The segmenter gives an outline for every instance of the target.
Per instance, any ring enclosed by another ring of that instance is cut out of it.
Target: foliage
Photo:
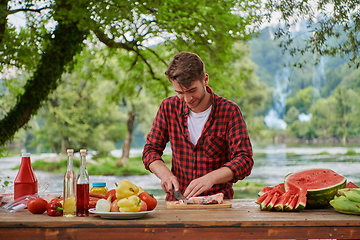
[[[279,28],[276,33],[276,37],[281,38],[281,47],[292,55],[300,54],[303,55],[308,52],[319,54],[316,58],[316,64],[320,61],[320,56],[326,55],[344,57],[350,56],[350,63],[358,68],[360,64],[359,52],[360,46],[359,31],[360,20],[359,9],[359,4],[358,0],[333,0],[319,1],[297,0],[289,0],[285,1],[277,0],[271,0],[266,2],[265,7],[267,11],[265,13],[269,21],[275,22],[277,20],[283,24]],[[294,33],[292,30],[300,25],[306,26],[306,30],[298,34]],[[303,63],[299,62],[295,65],[301,66],[308,61],[305,57]],[[296,41],[301,41],[303,45],[294,45]]]
[[[76,54],[81,51],[85,38],[88,44],[94,51],[99,47],[106,46],[112,49],[122,49],[134,55],[132,66],[143,63],[149,73],[155,81],[159,80],[153,64],[156,60],[163,63],[169,61],[150,46],[163,41],[165,48],[169,51],[194,51],[213,60],[215,65],[220,66],[231,58],[231,46],[236,41],[245,41],[251,38],[260,20],[256,14],[261,2],[257,0],[244,1],[240,0],[214,1],[210,3],[199,0],[184,1],[174,0],[164,2],[150,1],[91,1],[87,0],[71,1],[62,0],[48,1],[32,1],[4,1],[0,3],[0,9],[5,9],[0,16],[0,32],[1,70],[14,67],[16,71],[22,69],[30,75],[25,84],[24,92],[18,94],[13,98],[18,100],[7,108],[0,122],[0,145],[4,145],[7,141],[11,140],[15,133],[29,121],[49,95],[60,84],[59,80],[66,70],[71,70],[71,62]],[[8,22],[8,17],[16,13],[23,13],[26,19],[25,27],[18,29]]]
[[[33,162],[32,165],[33,169],[37,171],[42,171],[56,173],[65,173],[67,168],[67,161],[68,161],[66,157],[62,157],[64,158],[59,160],[61,161],[51,161],[51,162],[44,160],[38,160]],[[75,173],[76,172],[78,172],[80,167],[80,160],[78,159],[73,159],[73,164]],[[18,165],[17,167],[14,169],[18,169]]]
[[[259,80],[276,89],[276,75],[286,67],[289,71],[287,86],[282,86],[284,91],[282,94],[286,94],[286,104],[284,118],[287,124],[286,133],[295,140],[307,140],[311,141],[316,138],[327,139],[331,139],[344,142],[351,140],[358,139],[359,128],[359,124],[356,120],[359,116],[359,112],[355,107],[358,103],[359,99],[360,85],[358,76],[360,72],[359,68],[352,67],[348,67],[347,58],[343,59],[326,56],[322,56],[318,65],[314,65],[309,61],[300,68],[290,67],[299,60],[298,56],[278,58],[274,57],[281,54],[281,49],[274,44],[280,40],[275,38],[275,42],[270,42],[276,27],[268,27],[260,31],[260,37],[251,40],[251,60],[255,62],[258,66],[255,70],[256,75],[264,77]],[[266,115],[269,108],[273,108],[272,104],[271,93],[268,93],[269,99],[262,112],[261,110],[259,115]],[[310,122],[300,122],[298,117],[302,113],[312,116]],[[257,132],[262,132],[264,137],[271,137],[271,131],[260,130]],[[311,59],[315,56],[306,52],[307,59]],[[294,46],[300,46],[302,41],[296,41]],[[306,30],[304,26],[297,31],[302,32]],[[274,132],[274,137],[282,134]],[[269,56],[281,62],[273,61]],[[269,80],[266,76],[272,77]]]
[[[77,59],[77,63],[72,74],[64,74],[62,78],[62,84],[58,87],[54,93],[49,96],[49,100],[39,112],[38,117],[44,120],[44,124],[37,129],[31,132],[34,137],[31,142],[31,146],[41,146],[46,149],[50,149],[55,153],[66,153],[66,148],[83,148],[96,150],[100,154],[107,153],[115,148],[115,143],[120,139],[124,138],[126,132],[125,121],[125,117],[118,108],[118,105],[113,102],[108,100],[106,94],[111,92],[115,85],[113,82],[105,80],[103,74],[100,74],[103,64],[97,63],[98,59],[89,51],[84,51]]]
[[[303,113],[308,114],[312,105],[313,105],[320,96],[316,89],[313,87],[309,86],[297,92],[295,96],[286,99],[286,112],[287,112],[291,109],[288,109],[294,107],[300,112],[298,113]]]
[[[9,180],[0,180],[0,185],[1,183],[0,187],[3,188],[7,187],[13,182]],[[10,179],[9,175],[8,177],[7,175],[6,179]]]

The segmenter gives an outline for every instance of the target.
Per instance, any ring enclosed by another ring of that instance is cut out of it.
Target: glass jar
[[[90,192],[95,193],[106,195],[107,191],[108,193],[108,188],[106,187],[106,183],[104,182],[96,182],[92,184],[92,188],[91,188]]]

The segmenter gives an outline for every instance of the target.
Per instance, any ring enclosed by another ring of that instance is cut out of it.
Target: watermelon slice
[[[269,186],[264,187],[258,194],[259,196],[263,196],[262,195],[271,191],[273,191],[277,189],[283,192],[285,192],[284,183],[281,183],[279,184],[271,187]]]
[[[337,190],[346,187],[346,178],[329,169],[307,169],[286,175],[284,182],[285,184],[285,190],[290,189],[292,185],[298,186],[301,189],[307,189],[306,199],[306,208],[323,208],[329,205],[330,200],[332,200],[337,193]]]
[[[267,210],[271,210],[274,206],[276,202],[280,195],[278,192],[275,192],[273,195],[273,196],[270,201],[267,205],[267,207],[266,205]]]
[[[298,201],[295,207],[296,212],[297,211],[301,211],[306,207],[307,197],[306,198],[307,194],[307,189],[300,189],[298,193],[299,197],[298,195]]]
[[[273,197],[273,194],[269,194],[271,193],[267,194],[267,197],[261,202],[260,203],[260,209],[263,210],[268,210],[268,209],[267,207]]]
[[[280,184],[276,185],[272,187],[268,186],[263,188],[258,194],[259,196],[255,201],[255,203],[259,204],[264,201],[269,194],[273,195],[274,194],[277,192],[280,196],[281,195],[285,192],[284,185],[283,183]]]
[[[290,197],[291,197],[292,193],[290,192],[286,192],[280,196],[277,200],[276,204],[274,206],[275,210],[278,211],[284,211],[284,205],[288,202]]]
[[[270,187],[265,187],[258,193],[259,197],[255,200],[256,203],[260,205],[260,209],[263,210],[289,211],[296,209],[296,208],[298,201],[299,196],[298,191],[299,193],[299,187],[295,186],[296,185],[292,186],[293,191],[289,191],[285,192],[284,183],[283,183]],[[296,201],[294,200],[293,199],[295,195],[296,193]]]
[[[305,208],[307,199],[306,197],[307,193],[307,190],[304,188],[302,188],[297,185],[293,184],[290,182],[289,181],[286,185],[287,191],[292,192],[296,195],[296,203],[293,204],[293,207],[291,204],[291,208],[292,206],[294,210],[301,211]]]
[[[347,183],[345,188],[360,188],[360,187],[353,183],[353,182],[349,182]]]

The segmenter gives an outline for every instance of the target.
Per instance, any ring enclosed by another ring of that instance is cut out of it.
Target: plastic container
[[[106,183],[104,182],[96,182],[92,184],[92,188],[91,188],[90,192],[95,193],[106,195],[107,191],[108,193],[108,188],[106,187]]]
[[[27,195],[33,195],[38,193],[38,181],[34,172],[31,164],[30,153],[22,153],[21,162],[17,175],[14,181],[14,200]]]

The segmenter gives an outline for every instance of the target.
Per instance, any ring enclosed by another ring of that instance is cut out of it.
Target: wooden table
[[[111,220],[101,218],[92,214],[88,217],[67,218],[63,217],[49,217],[46,213],[39,215],[32,214],[25,210],[14,213],[6,213],[0,212],[0,239],[8,240],[15,239],[72,239],[97,240],[102,239],[106,240],[117,239],[158,239],[184,239],[188,240],[195,239],[277,239],[360,239],[360,216],[337,213],[332,207],[318,210],[305,210],[301,212],[278,212],[260,211],[258,205],[251,199],[231,200],[232,208],[212,209],[167,209],[164,201],[160,201],[155,211],[141,219],[125,220]]]

